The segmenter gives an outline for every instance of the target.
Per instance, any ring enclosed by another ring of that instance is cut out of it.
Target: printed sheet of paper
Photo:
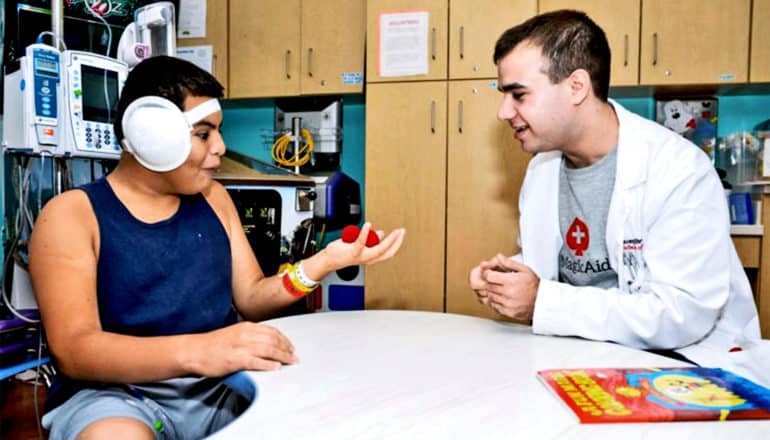
[[[199,46],[193,46],[177,47],[177,57],[184,59],[213,74],[212,67],[213,69],[213,47],[210,45],[203,45]]]
[[[424,75],[428,73],[428,52],[429,15],[427,11],[420,12],[390,13],[382,13],[379,18],[379,74],[383,77]]]
[[[206,35],[206,17],[207,13],[206,6],[206,0],[180,0],[179,7],[179,22],[177,25],[177,38],[204,38]]]

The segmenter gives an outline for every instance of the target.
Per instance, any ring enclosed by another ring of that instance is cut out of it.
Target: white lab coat
[[[533,332],[540,334],[578,336],[595,340],[612,341],[638,348],[674,349],[703,366],[727,366],[725,358],[730,348],[760,338],[758,316],[750,286],[731,240],[728,207],[720,181],[706,155],[697,147],[677,134],[653,122],[638,116],[611,101],[620,122],[615,183],[608,214],[606,241],[610,264],[618,274],[619,288],[578,287],[558,282],[558,253],[562,245],[558,211],[560,151],[537,154],[530,162],[519,199],[521,254],[515,257],[533,269],[541,278],[534,309]]]

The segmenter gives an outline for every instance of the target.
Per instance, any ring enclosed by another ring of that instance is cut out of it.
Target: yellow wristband
[[[297,265],[295,264],[289,267],[289,269],[287,273],[290,280],[293,286],[299,290],[308,293],[314,290],[316,286],[308,286],[301,282],[297,275]]]

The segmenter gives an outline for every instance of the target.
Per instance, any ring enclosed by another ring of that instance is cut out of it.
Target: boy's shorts
[[[141,421],[155,433],[156,439],[200,439],[220,429],[232,421],[248,407],[249,402],[217,379],[203,378],[179,378],[155,383],[138,385],[134,387],[117,385],[96,389],[85,389],[78,392],[65,402],[46,414],[42,420],[43,427],[49,431],[49,440],[68,440],[76,438],[79,433],[89,425],[102,419],[113,417],[131,418]]]

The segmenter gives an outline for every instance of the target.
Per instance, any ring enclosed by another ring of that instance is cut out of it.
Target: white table
[[[525,326],[459,315],[402,311],[362,311],[321,313],[282,318],[267,322],[285,333],[294,345],[300,363],[272,372],[250,372],[237,374],[230,382],[246,393],[256,392],[256,399],[245,413],[210,438],[217,439],[273,438],[278,439],[403,439],[457,438],[462,439],[643,439],[770,439],[770,421],[688,422],[625,424],[580,425],[571,411],[536,378],[536,370],[569,367],[669,367],[686,365],[675,360],[613,344],[570,338],[536,336]]]

